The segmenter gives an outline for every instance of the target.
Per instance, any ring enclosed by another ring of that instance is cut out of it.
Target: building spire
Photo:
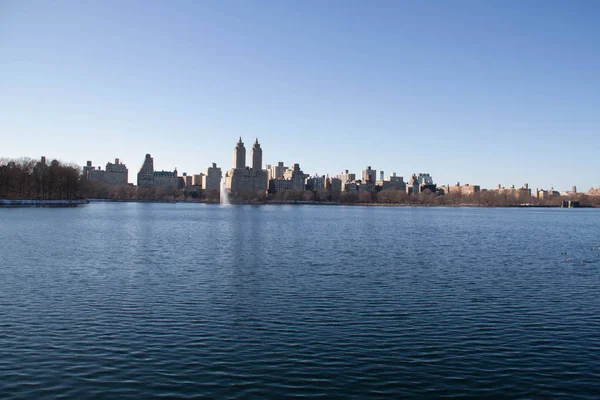
[[[252,168],[252,169],[256,171],[260,171],[262,167],[262,150],[259,143],[257,137],[256,140],[251,150]]]

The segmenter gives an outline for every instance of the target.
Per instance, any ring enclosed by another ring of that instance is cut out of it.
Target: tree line
[[[547,199],[542,199],[522,193],[517,195],[506,192],[500,192],[493,190],[484,190],[478,193],[471,194],[451,193],[435,193],[427,190],[414,196],[400,190],[389,189],[372,192],[350,192],[333,194],[324,188],[316,191],[306,190],[289,190],[266,195],[258,193],[248,193],[244,195],[233,196],[232,201],[238,202],[309,203],[371,204],[429,206],[469,206],[492,207],[512,207],[525,206],[548,207],[560,207],[562,200],[572,200],[579,201],[582,207],[600,207],[600,195],[596,196],[579,193],[566,196],[553,196]]]
[[[57,160],[53,160],[48,163],[44,160],[37,161],[29,158],[13,159],[2,158],[0,162],[0,198],[19,199],[75,199],[83,196],[80,190],[81,172],[80,167],[74,164],[62,163]]]

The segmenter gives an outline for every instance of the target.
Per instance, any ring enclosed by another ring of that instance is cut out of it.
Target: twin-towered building
[[[233,160],[234,164],[233,168],[226,173],[225,178],[225,190],[231,194],[236,195],[240,195],[254,193],[263,195],[267,189],[267,182],[268,176],[267,171],[262,169],[262,150],[257,138],[250,152],[251,163],[251,167],[246,167],[246,150],[243,142],[241,136],[233,151]]]

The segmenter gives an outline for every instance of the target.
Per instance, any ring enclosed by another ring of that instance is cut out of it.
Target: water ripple
[[[595,399],[600,391],[600,267],[590,250],[600,236],[600,213],[595,210],[518,210],[339,207],[221,207],[177,204],[94,204],[78,209],[0,209],[0,283],[0,398],[262,398],[301,397],[328,398],[477,397]],[[570,226],[569,235],[548,226]],[[584,263],[567,262],[563,252]]]

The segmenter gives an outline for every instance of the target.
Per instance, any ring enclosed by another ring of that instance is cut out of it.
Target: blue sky
[[[346,168],[358,173],[367,166],[406,177],[415,172],[429,172],[438,184],[468,183],[488,186],[530,183],[531,187],[586,190],[600,184],[600,2],[593,1],[187,1],[0,1],[0,157],[43,156],[84,164],[87,159],[100,166],[117,157],[128,165],[132,183],[147,152],[153,155],[156,169],[178,168],[179,172],[198,173],[214,162],[227,169],[232,166],[232,150],[240,135],[249,146],[257,136],[262,144],[264,164],[299,162],[304,172],[335,175]]]

